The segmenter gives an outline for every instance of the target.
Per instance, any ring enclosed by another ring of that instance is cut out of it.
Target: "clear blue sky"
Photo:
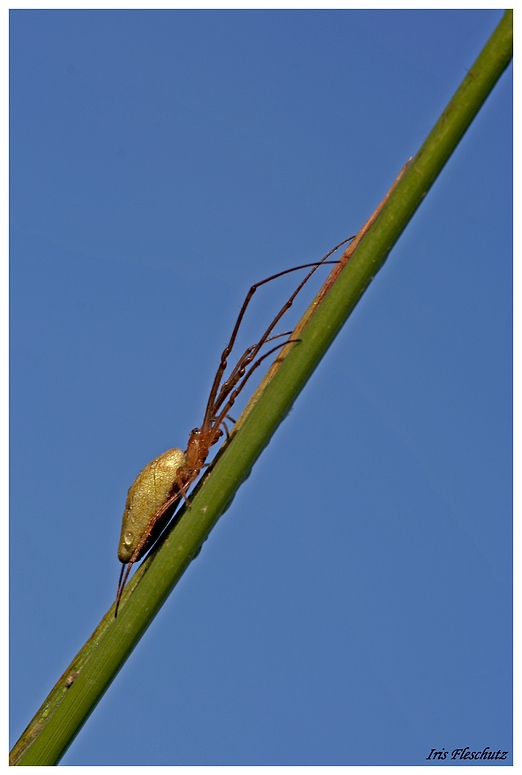
[[[11,491],[12,743],[113,601],[119,568],[116,551],[126,491],[144,464],[171,446],[185,446],[190,430],[200,423],[213,374],[245,293],[252,283],[289,266],[314,260],[362,226],[408,157],[415,153],[503,14],[499,11],[11,11]],[[411,223],[249,478],[63,760],[68,765],[275,765],[425,764],[431,749],[498,749],[511,751],[511,68],[506,72]],[[244,331],[243,348],[252,342],[291,290],[293,279],[261,292]]]

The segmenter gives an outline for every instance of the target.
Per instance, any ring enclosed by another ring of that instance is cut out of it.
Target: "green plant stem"
[[[299,345],[294,347],[262,394],[241,428],[226,447],[178,523],[156,553],[143,564],[127,587],[117,620],[113,618],[113,608],[108,612],[97,629],[60,679],[13,749],[10,763],[22,765],[54,765],[60,760],[221,515],[229,506],[235,493],[290,408],[354,307],[387,257],[390,251],[512,57],[512,11],[506,11],[501,21],[390,197],[382,212],[361,243],[303,332]]]

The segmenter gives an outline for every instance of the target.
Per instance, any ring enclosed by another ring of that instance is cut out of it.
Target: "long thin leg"
[[[233,388],[239,379],[244,373],[246,367],[255,357],[254,353],[259,350],[259,342],[248,348],[239,359],[226,381],[221,386],[218,395],[213,405],[214,414]],[[283,336],[288,336],[293,332],[283,332],[274,336],[267,338],[263,344],[267,343]]]
[[[121,600],[133,563],[134,562],[130,562],[122,566],[122,570],[120,574],[120,582],[118,586],[116,601],[115,614],[115,618],[117,618],[118,611]]]
[[[250,289],[244,301],[237,319],[229,342],[222,354],[220,363],[211,389],[204,418],[203,425],[204,426],[211,422],[212,410],[217,392],[223,375],[227,365],[227,360],[234,345],[238,331],[248,306],[257,288],[271,281],[294,271],[305,268],[314,267],[313,271],[308,275],[305,281],[306,282],[316,270],[320,266],[327,263],[335,263],[326,260],[340,247],[355,238],[353,236],[339,243],[339,244],[323,257],[322,261],[307,264],[291,268],[275,274],[253,285]],[[287,306],[274,323],[270,330],[274,328],[280,318],[289,307]],[[267,334],[262,342],[266,341]],[[298,288],[301,289],[302,285]]]
[[[289,310],[298,294],[316,270],[320,264],[317,264],[304,278],[273,320],[257,344],[249,349],[247,357],[240,360],[234,371],[240,366],[239,371],[245,369],[256,357],[262,346],[271,339],[270,334],[284,314]],[[217,398],[212,405],[207,405],[207,410],[204,421],[203,427],[205,427],[205,422],[211,423],[213,418],[219,409],[219,407],[226,398],[227,394],[234,385],[229,377],[222,387]],[[332,254],[330,252],[325,258]],[[237,374],[234,379],[237,381]]]
[[[117,589],[117,594],[116,599],[118,599],[120,594],[120,590],[123,576],[126,566],[123,562],[119,578]]]
[[[301,340],[290,340],[272,348],[266,353],[255,361],[248,370],[246,370],[239,384],[231,394],[225,406],[222,410],[219,416],[215,420],[217,428],[221,424],[234,404],[236,399],[242,390],[244,386],[253,373],[259,366],[263,360],[269,356],[274,352],[287,344],[300,341]]]

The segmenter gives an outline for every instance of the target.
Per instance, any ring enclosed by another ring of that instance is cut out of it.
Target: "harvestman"
[[[226,420],[233,421],[229,414],[235,401],[254,372],[267,357],[293,340],[289,338],[259,355],[264,345],[282,337],[291,337],[291,332],[272,335],[273,330],[284,315],[290,308],[299,292],[320,266],[337,262],[327,260],[338,248],[355,238],[351,236],[331,250],[321,261],[302,265],[277,273],[253,285],[250,289],[241,308],[228,344],[223,352],[210,392],[201,428],[191,430],[185,453],[177,448],[168,450],[145,466],[129,489],[122,524],[118,553],[122,566],[117,589],[115,617],[133,564],[141,559],[154,544],[170,519],[180,498],[184,498],[189,507],[187,491],[205,466],[211,447],[225,434],[229,437]],[[274,318],[257,344],[248,347],[238,360],[227,379],[223,381],[228,361],[247,308],[256,290],[261,286],[290,272],[313,267]]]

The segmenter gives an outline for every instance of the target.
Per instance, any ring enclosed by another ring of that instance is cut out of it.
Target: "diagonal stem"
[[[117,620],[111,609],[60,679],[13,749],[10,763],[20,765],[53,765],[59,761],[93,710],[219,518],[229,505],[235,493],[297,397],[359,299],[385,261],[389,253],[512,57],[512,11],[507,11],[445,110],[392,193],[383,209],[303,331],[299,346],[293,348],[277,373],[267,386],[241,428],[234,436],[194,497],[191,510],[185,512],[157,552],[142,565],[129,584]]]

